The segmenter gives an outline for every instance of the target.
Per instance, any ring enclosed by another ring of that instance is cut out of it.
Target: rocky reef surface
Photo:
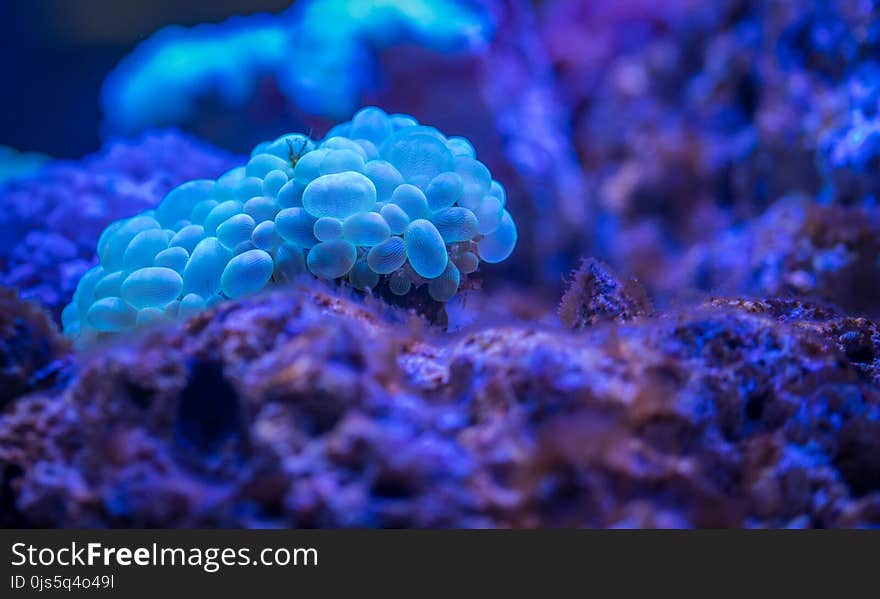
[[[709,292],[726,279],[727,260],[740,261],[740,247],[758,261],[771,259],[752,249],[741,230],[761,218],[765,233],[780,225],[790,232],[776,203],[808,198],[817,204],[866,205],[876,214],[878,146],[878,48],[880,44],[880,8],[876,1],[800,0],[783,3],[761,0],[645,2],[640,0],[582,2],[554,0],[543,4],[541,21],[546,48],[555,67],[564,104],[572,110],[573,135],[584,177],[584,204],[590,210],[592,234],[585,250],[640,278],[651,291],[664,294],[683,285]],[[709,273],[696,269],[683,281],[682,262],[694,246],[712,245],[731,234],[740,235],[734,252],[729,245],[713,254]],[[734,284],[755,294],[773,294],[764,281],[748,282],[740,277]],[[813,222],[822,209],[813,207],[800,216]],[[788,239],[778,244],[790,248]]]
[[[492,302],[503,325],[474,323],[456,331],[441,331],[414,314],[338,287],[304,283],[221,304],[184,322],[80,354],[49,381],[27,374],[58,358],[19,326],[4,326],[4,375],[17,381],[0,415],[0,497],[4,525],[76,526],[511,527],[566,526],[631,527],[747,526],[846,527],[880,524],[880,410],[878,322],[844,315],[829,306],[793,299],[716,298],[688,308],[654,311],[638,283],[620,278],[604,264],[589,259],[572,278],[558,320],[547,314],[539,327],[501,297]],[[12,324],[34,321],[35,306],[9,299],[4,312]]]

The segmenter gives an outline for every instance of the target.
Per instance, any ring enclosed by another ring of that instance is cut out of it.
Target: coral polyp
[[[433,302],[449,302],[481,261],[495,263],[505,260],[514,250],[518,231],[506,207],[504,188],[475,156],[472,145],[459,138],[448,138],[433,127],[419,125],[411,116],[387,114],[379,108],[367,107],[358,112],[351,121],[337,126],[319,143],[301,134],[288,134],[255,147],[246,166],[236,167],[215,180],[193,180],[171,190],[157,208],[109,225],[96,244],[100,263],[84,274],[62,318],[66,334],[86,338],[189,315],[221,301],[255,293],[274,282],[285,282],[307,273],[322,279],[343,279],[359,290],[376,289],[384,285],[396,296],[425,285]]]

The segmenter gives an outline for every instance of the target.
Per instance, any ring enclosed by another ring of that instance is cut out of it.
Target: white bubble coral
[[[516,225],[506,209],[504,189],[475,157],[472,145],[461,138],[451,138],[404,115],[390,115],[372,106],[359,111],[351,121],[337,126],[319,143],[295,133],[256,146],[246,166],[235,168],[216,180],[191,181],[172,190],[157,208],[108,226],[96,247],[101,263],[85,274],[62,318],[66,334],[88,338],[191,314],[220,301],[257,292],[273,281],[284,282],[308,272],[321,279],[346,279],[355,288],[366,289],[385,284],[397,296],[426,284],[431,299],[446,303],[457,293],[463,277],[477,270],[480,260],[494,264],[509,257],[517,241]]]

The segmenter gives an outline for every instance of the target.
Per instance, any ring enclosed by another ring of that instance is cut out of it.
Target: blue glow
[[[243,105],[254,93],[261,77],[272,77],[291,104],[308,113],[338,120],[350,116],[363,100],[364,93],[377,85],[376,53],[387,46],[413,43],[445,53],[470,52],[492,37],[492,19],[485,7],[459,0],[305,0],[282,14],[234,18],[220,24],[203,24],[192,28],[170,27],[156,33],[122,61],[106,81],[101,97],[108,131],[116,134],[132,134],[153,126],[180,124],[196,111],[200,98],[217,97],[233,108]]]
[[[4,146],[0,146],[0,184],[10,180],[28,176],[34,173],[40,169],[44,163],[48,161],[49,157],[39,153],[23,152]]]

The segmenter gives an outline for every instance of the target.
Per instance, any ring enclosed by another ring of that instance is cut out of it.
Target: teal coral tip
[[[70,306],[63,312],[65,333],[86,339],[178,318],[187,318],[225,299],[239,298],[304,275],[330,280],[343,279],[361,291],[383,287],[399,297],[425,285],[430,299],[448,303],[482,262],[497,263],[509,257],[517,242],[517,228],[507,208],[505,189],[476,158],[472,144],[462,137],[448,137],[406,115],[390,115],[372,106],[359,111],[350,122],[338,125],[320,143],[295,133],[256,146],[247,164],[232,170],[215,180],[194,180],[171,190],[157,208],[108,226],[96,245],[100,263],[82,277]]]

